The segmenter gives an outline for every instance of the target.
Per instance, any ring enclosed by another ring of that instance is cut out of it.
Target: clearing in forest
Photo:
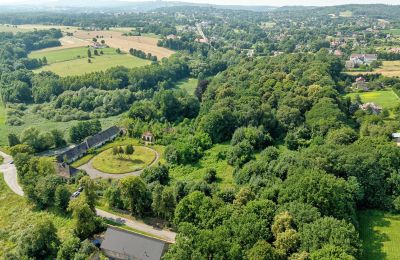
[[[383,90],[379,91],[375,91],[356,93],[351,93],[346,96],[348,96],[352,99],[354,99],[358,94],[363,102],[365,103],[369,102],[372,102],[384,108],[390,109],[396,107],[400,102],[400,100],[398,96],[391,90]]]
[[[177,82],[176,86],[178,89],[182,89],[187,91],[188,94],[193,95],[195,94],[195,88],[196,90],[198,80],[194,78],[189,78],[182,80],[178,82]]]
[[[376,210],[367,210],[359,212],[360,236],[363,242],[363,259],[369,260],[382,259],[393,260],[400,259],[400,219],[400,215],[398,215]]]

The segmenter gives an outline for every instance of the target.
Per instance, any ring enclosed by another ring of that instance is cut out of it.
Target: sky
[[[218,4],[233,5],[268,5],[272,6],[295,5],[320,6],[333,5],[338,5],[354,3],[357,4],[373,4],[377,3],[390,4],[400,4],[400,0],[332,0],[328,1],[324,0],[175,0],[185,2],[206,3]],[[56,0],[0,0],[0,4],[26,3],[39,4],[42,2],[50,2]],[[133,1],[131,2],[140,1],[144,1],[142,0],[123,0],[126,1]],[[65,3],[68,3],[68,0],[65,0]]]

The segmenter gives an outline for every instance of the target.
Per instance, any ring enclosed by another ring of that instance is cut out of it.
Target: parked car
[[[79,196],[81,194],[79,193],[81,192],[78,191],[74,192],[71,196],[71,198],[75,198]]]

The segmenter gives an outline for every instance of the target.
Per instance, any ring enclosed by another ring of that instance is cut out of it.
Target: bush
[[[206,171],[204,178],[205,181],[210,184],[211,183],[215,182],[217,179],[216,174],[217,174],[215,169],[211,168],[208,168]]]

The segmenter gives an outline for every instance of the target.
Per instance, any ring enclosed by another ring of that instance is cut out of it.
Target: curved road
[[[152,235],[160,238],[166,241],[173,243],[175,242],[176,233],[171,231],[156,228],[150,225],[148,225],[140,221],[128,219],[123,217],[118,216],[113,214],[96,208],[96,214],[101,217],[106,218],[115,222],[120,223],[132,228]],[[0,151],[0,156],[4,157],[4,162],[0,166],[0,172],[3,172],[5,182],[10,188],[13,192],[21,196],[25,196],[21,186],[19,185],[17,171],[15,165],[12,163],[13,161],[12,157]],[[159,157],[158,156],[153,163],[157,161]],[[157,155],[159,154],[156,152]]]
[[[124,177],[131,176],[138,176],[142,173],[143,169],[141,170],[136,171],[122,174],[111,174],[100,171],[94,168],[92,164],[94,158],[93,157],[90,161],[77,168],[80,170],[84,170],[92,179],[99,178],[103,178],[120,179]],[[151,148],[144,146],[143,147],[154,152],[156,157],[153,161],[149,166],[153,166],[154,165],[159,161],[160,155],[157,151]]]
[[[20,186],[18,182],[17,171],[15,165],[13,164],[13,160],[11,156],[6,154],[5,153],[0,151],[0,155],[4,158],[3,164],[0,165],[0,172],[3,172],[5,182],[10,188],[13,192],[21,196],[24,196],[24,193],[21,186]]]

